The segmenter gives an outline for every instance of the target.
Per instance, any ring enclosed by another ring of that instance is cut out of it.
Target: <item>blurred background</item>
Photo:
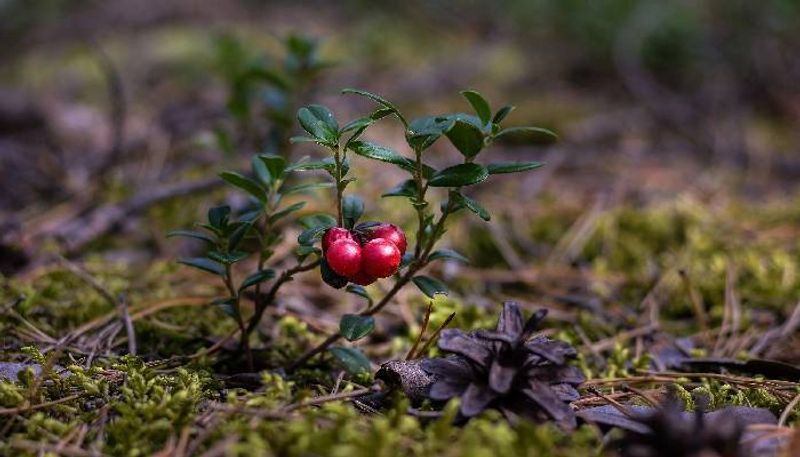
[[[487,153],[498,159],[544,159],[547,168],[476,186],[473,192],[495,216],[491,225],[465,216],[450,230],[450,243],[474,259],[471,267],[446,267],[441,273],[469,296],[518,295],[593,308],[598,300],[638,304],[663,280],[681,297],[674,305],[689,310],[674,271],[690,271],[704,300],[720,304],[729,281],[739,286],[743,301],[760,306],[787,306],[800,290],[799,200],[796,187],[800,165],[800,0],[642,0],[370,1],[44,0],[0,0],[0,247],[0,273],[32,276],[48,252],[77,258],[92,255],[130,265],[145,265],[154,259],[172,259],[197,247],[165,239],[164,233],[200,219],[208,205],[238,198],[223,190],[215,174],[224,169],[244,169],[252,152],[275,151],[295,157],[321,155],[313,146],[288,146],[287,137],[298,133],[293,113],[306,102],[330,105],[341,121],[367,113],[369,101],[338,93],[342,87],[360,87],[391,99],[409,116],[469,109],[458,92],[469,87],[479,90],[497,107],[508,102],[517,106],[507,124],[544,126],[558,132],[562,141],[546,148],[505,142]],[[359,179],[355,191],[373,196],[402,180],[383,167],[357,160]],[[388,200],[367,202],[370,214],[411,226],[413,212]],[[405,153],[401,128],[386,121],[366,136]],[[458,154],[442,141],[431,153],[431,163],[444,163]],[[327,209],[330,196],[321,192],[309,211]]]

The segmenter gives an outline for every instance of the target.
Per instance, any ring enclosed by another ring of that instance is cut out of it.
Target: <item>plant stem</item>
[[[251,318],[246,328],[243,329],[243,333],[248,336],[253,332],[258,325],[268,305],[273,302],[280,287],[285,283],[293,279],[293,275],[297,273],[311,270],[317,267],[321,261],[317,260],[306,265],[299,264],[296,266],[284,271],[275,281],[270,289],[266,294],[263,299],[256,298],[256,308],[254,314]]]
[[[414,205],[418,216],[418,226],[415,250],[415,259],[419,259],[422,251],[422,245],[425,227],[425,205],[423,205],[427,188],[423,183],[422,168],[422,151],[416,147],[415,152],[416,164],[414,172],[414,179],[417,190],[417,200]]]
[[[334,150],[335,165],[336,197],[337,209],[337,224],[339,227],[343,226],[343,214],[342,205],[343,195],[341,183],[342,177],[342,157],[338,146]]]
[[[238,326],[241,332],[240,345],[245,351],[248,368],[252,371],[254,366],[254,363],[248,337],[244,332],[245,326],[241,314],[240,297],[233,284],[232,273],[232,269],[230,264],[225,264],[225,276],[224,281],[230,295],[234,299],[235,318]]]
[[[379,312],[382,308],[386,306],[397,293],[404,286],[411,280],[418,269],[412,264],[407,272],[402,276],[397,281],[390,291],[374,306],[365,309],[357,314],[360,316],[371,316]],[[287,367],[287,372],[292,372],[304,364],[313,357],[322,352],[341,338],[341,334],[337,332],[331,335],[315,347],[304,354]]]

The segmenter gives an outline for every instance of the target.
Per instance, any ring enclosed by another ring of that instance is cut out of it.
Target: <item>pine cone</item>
[[[580,397],[576,389],[585,379],[579,368],[565,364],[578,353],[567,343],[542,337],[531,338],[539,323],[547,314],[546,310],[537,311],[526,323],[517,304],[513,302],[505,302],[495,331],[483,330],[467,333],[457,329],[449,329],[442,332],[438,344],[439,348],[454,355],[445,358],[429,359],[422,362],[422,368],[436,378],[427,395],[433,400],[444,401],[454,397],[461,397],[460,414],[466,418],[473,417],[488,408],[499,409],[508,419],[520,416],[538,421],[553,420],[565,428],[573,428],[576,424],[576,418],[568,403]]]
[[[696,410],[693,418],[687,418],[682,409],[678,400],[671,398],[666,404],[655,412],[636,421],[650,430],[646,433],[627,432],[625,436],[619,443],[622,457],[751,457],[751,451],[740,444],[745,428],[735,414],[719,414],[713,420],[708,420],[702,408]]]

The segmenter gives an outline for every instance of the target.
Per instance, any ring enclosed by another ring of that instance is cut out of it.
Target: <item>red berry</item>
[[[331,269],[338,274],[349,278],[356,275],[361,268],[362,258],[362,248],[357,242],[351,239],[341,239],[332,243],[326,253],[325,257]]]
[[[348,279],[354,283],[362,286],[366,286],[370,285],[378,279],[369,275],[362,270],[360,270],[357,274]]]
[[[405,253],[407,246],[407,241],[404,233],[400,228],[393,224],[384,223],[370,229],[368,235],[368,240],[379,238],[383,238],[395,244],[400,252],[401,256]]]
[[[401,255],[400,251],[396,245],[390,241],[383,238],[377,238],[369,241],[363,246],[362,253],[362,267],[364,272],[368,275],[379,278],[389,277],[397,271],[401,261]]]
[[[349,230],[339,227],[332,227],[326,231],[322,238],[322,247],[323,251],[327,251],[334,242],[342,239],[346,239],[353,240],[353,236]]]

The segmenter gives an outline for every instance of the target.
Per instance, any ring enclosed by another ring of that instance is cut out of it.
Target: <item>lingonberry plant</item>
[[[488,102],[477,91],[469,90],[462,92],[476,114],[457,113],[419,117],[409,122],[394,104],[382,97],[362,90],[344,89],[344,93],[364,96],[379,105],[376,110],[341,127],[330,109],[320,105],[312,105],[299,109],[298,120],[309,136],[292,138],[293,142],[313,142],[329,150],[331,157],[304,168],[326,169],[333,178],[336,191],[337,217],[335,226],[320,225],[306,230],[297,240],[304,246],[311,246],[321,237],[324,256],[320,264],[323,281],[336,288],[343,288],[349,281],[348,291],[370,298],[363,286],[395,274],[394,284],[385,296],[358,313],[342,316],[339,332],[330,336],[295,361],[288,369],[295,369],[326,349],[343,337],[351,341],[365,337],[374,327],[374,315],[383,309],[406,283],[412,282],[428,297],[447,292],[446,286],[436,279],[419,273],[432,262],[441,259],[466,260],[453,250],[435,248],[445,232],[447,218],[465,208],[488,222],[491,216],[478,202],[463,193],[463,188],[483,182],[491,175],[526,171],[541,167],[541,162],[499,162],[484,164],[476,162],[478,155],[495,141],[506,136],[522,135],[538,141],[553,141],[557,136],[548,130],[536,127],[501,128],[500,124],[514,108],[507,104],[493,114]],[[346,187],[355,179],[349,176],[349,153],[395,166],[409,172],[410,176],[382,196],[406,198],[417,215],[417,223],[414,249],[406,253],[407,243],[405,234],[395,225],[377,222],[357,223],[364,210],[364,200],[353,194],[345,194]],[[368,127],[386,116],[393,116],[401,123],[411,156],[407,156],[386,147],[360,139]],[[463,161],[438,170],[424,162],[424,154],[440,137],[446,137],[463,156]],[[331,351],[350,368],[368,368],[365,357],[353,349],[337,347]],[[428,191],[432,188],[444,188],[447,196],[440,202],[438,211],[434,211]]]
[[[273,302],[280,287],[297,273],[315,268],[319,263],[318,259],[308,259],[316,250],[312,248],[301,248],[296,252],[297,264],[285,270],[277,277],[274,269],[266,267],[273,254],[275,246],[281,239],[282,224],[286,218],[304,207],[306,202],[302,201],[288,205],[281,205],[285,196],[320,187],[329,187],[328,183],[311,183],[288,185],[287,180],[292,173],[302,168],[303,163],[288,164],[285,158],[276,155],[260,154],[253,157],[251,162],[252,172],[250,176],[231,171],[221,172],[220,177],[231,185],[245,192],[250,198],[249,203],[234,213],[228,205],[211,208],[208,212],[207,222],[197,224],[197,230],[176,230],[167,235],[195,238],[205,242],[207,249],[205,257],[183,258],[179,262],[219,276],[228,294],[213,301],[235,320],[239,329],[241,346],[245,350],[248,364],[252,368],[253,362],[249,344],[249,337],[256,328],[269,304]],[[237,283],[234,277],[234,266],[252,256],[258,257],[254,268]],[[241,302],[244,291],[254,288],[255,305],[253,314],[247,319],[242,315]],[[316,225],[316,218],[301,218],[301,224]],[[273,280],[268,290],[262,294],[262,283]]]
[[[478,163],[476,157],[497,139],[512,135],[526,135],[535,140],[553,141],[556,135],[545,129],[534,127],[501,128],[500,124],[514,108],[506,105],[493,114],[487,101],[476,90],[462,92],[476,114],[457,113],[420,117],[409,122],[395,105],[382,97],[361,90],[345,89],[344,93],[364,96],[379,104],[373,112],[341,126],[328,108],[320,105],[309,105],[298,110],[297,119],[309,136],[292,137],[292,143],[311,142],[326,148],[330,155],[318,161],[303,160],[290,164],[281,156],[261,154],[254,156],[250,176],[227,170],[220,175],[225,181],[248,194],[251,204],[236,211],[226,206],[210,209],[207,223],[199,224],[200,230],[180,230],[171,234],[201,239],[209,246],[205,257],[181,259],[182,263],[218,275],[225,286],[227,296],[215,300],[237,323],[249,366],[254,366],[248,339],[258,325],[267,307],[274,302],[280,287],[298,273],[320,267],[321,278],[327,285],[367,298],[368,306],[359,312],[342,316],[339,330],[290,364],[288,370],[294,370],[327,349],[351,371],[356,372],[369,367],[369,360],[355,348],[333,346],[341,337],[353,342],[366,336],[374,329],[374,315],[381,311],[406,284],[413,283],[428,297],[447,292],[445,285],[435,278],[420,273],[432,262],[443,259],[466,261],[463,256],[452,250],[435,248],[445,232],[447,219],[464,208],[489,222],[490,214],[478,202],[464,194],[463,189],[484,181],[492,175],[533,170],[543,164],[535,161]],[[401,168],[410,174],[408,178],[381,196],[406,198],[417,217],[413,249],[409,249],[405,233],[398,226],[385,222],[359,222],[365,208],[364,199],[346,190],[355,179],[350,173],[351,154]],[[334,187],[336,215],[310,214],[297,219],[305,230],[298,236],[297,263],[279,275],[267,265],[281,236],[284,218],[303,208],[305,201],[281,207],[283,195],[318,187]],[[389,116],[395,117],[403,127],[410,157],[380,145],[361,139],[366,130],[378,121]],[[446,137],[463,156],[463,161],[438,170],[424,162],[425,153],[440,137]],[[288,186],[286,182],[291,172],[325,170],[333,183],[316,183]],[[365,287],[380,279],[394,277],[392,286],[380,300],[374,301]],[[234,267],[252,255],[258,256],[253,269],[237,283],[234,278]],[[245,319],[242,310],[243,291],[252,287],[254,291],[254,311]],[[435,210],[429,191],[433,188],[444,188],[446,195]],[[269,287],[263,293],[262,286],[269,281]]]
[[[318,54],[319,44],[315,39],[301,35],[289,34],[282,42],[282,56],[268,55],[231,35],[224,34],[217,37],[214,43],[215,68],[227,87],[227,110],[234,125],[229,126],[224,123],[218,126],[215,131],[218,146],[231,156],[237,150],[258,148],[262,151],[283,155],[287,152],[296,110],[311,93],[316,79],[331,64],[320,59]],[[269,129],[260,129],[265,124]]]

